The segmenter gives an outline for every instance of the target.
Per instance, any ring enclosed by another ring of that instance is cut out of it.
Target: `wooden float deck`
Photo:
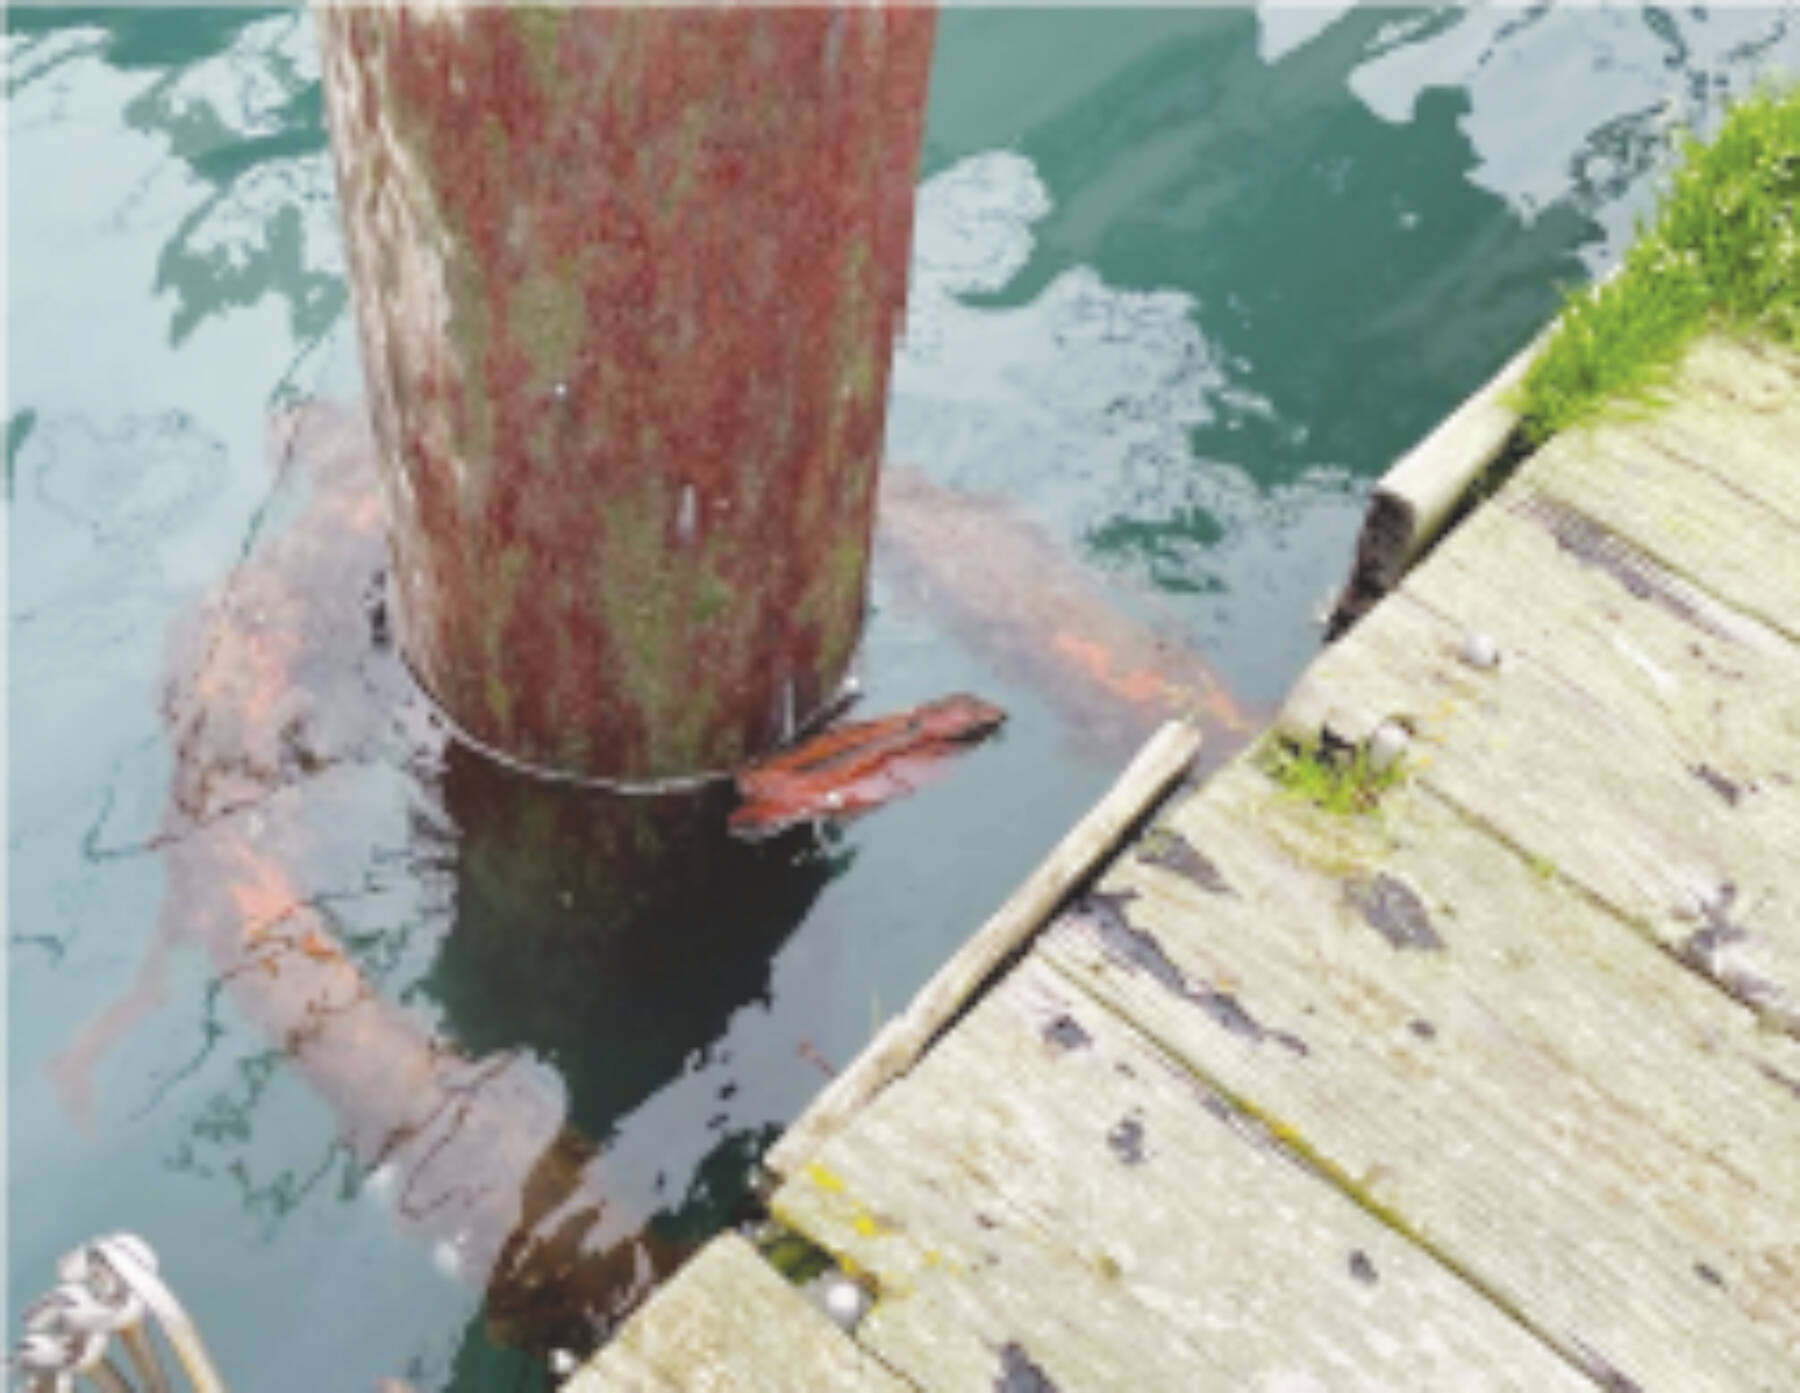
[[[1292,797],[1249,756],[1148,812],[1192,748],[1167,730],[1027,890],[996,917],[773,1149],[771,1212],[878,1292],[868,1315],[846,1335],[734,1235],[719,1239],[645,1306],[570,1389],[1276,1390],[1419,1389],[1793,1390],[1800,1387],[1800,358],[1771,349],[1707,339],[1686,360],[1671,408],[1553,440],[1306,672],[1280,717],[1277,735],[1361,741],[1385,721],[1411,730],[1404,777],[1370,812],[1335,815]],[[1497,666],[1465,661],[1468,634],[1492,636]],[[1100,846],[1111,858],[1068,896]]]

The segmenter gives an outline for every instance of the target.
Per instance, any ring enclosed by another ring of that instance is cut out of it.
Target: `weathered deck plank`
[[[819,1393],[825,1389],[850,1393],[906,1393],[912,1386],[888,1372],[775,1272],[741,1237],[729,1233],[714,1240],[664,1287],[610,1345],[565,1385],[565,1393]]]
[[[1666,448],[1697,467],[1717,471],[1726,482],[1745,491],[1796,526],[1800,526],[1800,471],[1794,464],[1796,441],[1800,441],[1800,355],[1778,346],[1710,336],[1695,344],[1679,369],[1669,403],[1644,424],[1649,431],[1666,442]],[[1730,438],[1722,441],[1716,433],[1717,422],[1728,413]]]
[[[1281,719],[1294,730],[1326,724],[1355,739],[1389,718],[1412,726],[1426,783],[1487,822],[1497,833],[1621,909],[1664,945],[1790,1030],[1800,1033],[1800,906],[1795,903],[1794,849],[1800,846],[1800,648],[1661,567],[1636,548],[1536,490],[1532,472],[1470,522],[1458,545],[1436,555],[1358,629],[1356,641],[1325,653],[1297,687]],[[1459,661],[1458,651],[1471,629],[1492,634],[1501,650],[1499,667],[1484,672]]]
[[[1166,722],[1141,749],[1104,797],[1063,837],[1025,881],[933,976],[901,1015],[889,1021],[846,1071],[836,1077],[768,1152],[764,1163],[775,1175],[790,1176],[867,1101],[908,1070],[921,1053],[989,977],[1039,929],[1060,901],[1115,850],[1124,832],[1148,815],[1167,790],[1191,767],[1200,750],[1201,730],[1187,721]]]
[[[1148,1039],[1040,963],[1026,958],[897,1087],[879,1097],[773,1198],[773,1210],[877,1278],[883,1293],[858,1334],[884,1361],[931,1389],[988,1389],[1545,1388],[1586,1386],[1549,1351],[1439,1265],[1308,1170],[1258,1125],[1185,1073]],[[1049,1384],[1024,1381],[1032,1369]]]
[[[1290,733],[1362,739],[1390,719],[1411,730],[1407,780],[1372,813],[1340,819],[1294,801],[1246,761],[1175,805],[1035,940],[1039,920],[1079,878],[1067,867],[996,921],[783,1144],[773,1211],[881,1286],[856,1338],[877,1372],[926,1389],[1558,1388],[1786,1393],[1800,1385],[1800,357],[1709,340],[1683,365],[1672,410],[1557,439],[1302,678],[1279,719]],[[668,1374],[638,1343],[618,1355],[647,1380]],[[1497,666],[1462,660],[1473,632],[1497,641]]]
[[[1570,432],[1553,440],[1533,457],[1523,472],[1535,489],[1568,504],[1731,605],[1800,640],[1800,508],[1794,499],[1795,445],[1771,435],[1759,416],[1709,392],[1691,394],[1655,417]]]
[[[1400,796],[1391,831],[1352,831],[1282,800],[1253,769],[1238,765],[1167,817],[1164,833],[1202,859],[1205,885],[1134,858],[1108,874],[1090,910],[1055,926],[1039,951],[1305,1149],[1371,1206],[1405,1228],[1596,1377],[1621,1376],[1640,1388],[1785,1389],[1800,1381],[1800,1166],[1800,1100],[1773,1075],[1795,1068],[1793,1041],[1762,1035],[1746,1012],[1652,949],[1579,891],[1532,866],[1422,789]]]

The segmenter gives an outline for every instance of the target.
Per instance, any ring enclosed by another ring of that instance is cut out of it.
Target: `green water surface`
[[[1315,611],[1345,571],[1367,484],[1537,330],[1566,286],[1610,264],[1651,195],[1672,121],[1712,122],[1722,98],[1767,71],[1800,72],[1800,29],[1789,10],[1206,8],[943,12],[920,181],[912,297],[892,385],[889,452],[958,491],[1002,495],[1133,614],[1155,615],[1205,656],[1248,708],[1268,709],[1315,650]],[[349,401],[358,388],[310,19],[301,10],[8,11],[7,1332],[75,1243],[123,1227],[148,1236],[234,1387],[297,1393],[403,1379],[423,1391],[546,1387],[545,1353],[482,1319],[483,1283],[341,1138],[341,1116],[246,1019],[163,909],[167,852],[156,841],[175,763],[160,704],[183,628],[281,508],[264,436],[273,404],[319,392]],[[599,1151],[622,1224],[650,1214],[677,1244],[739,1214],[749,1162],[1102,791],[1113,771],[1043,688],[1021,683],[981,632],[954,626],[877,573],[863,661],[870,706],[885,710],[965,687],[1009,708],[1007,731],[934,785],[821,844],[709,851],[704,876],[602,878],[557,849],[558,808],[486,782],[458,753],[361,769],[322,846],[320,876],[363,969],[387,997],[472,1059],[521,1059]],[[147,1008],[85,1065],[86,1093],[71,1093],[64,1067],[81,1032],[148,980]]]

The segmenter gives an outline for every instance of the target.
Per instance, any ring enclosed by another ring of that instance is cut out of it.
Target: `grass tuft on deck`
[[[1569,295],[1553,338],[1527,374],[1516,401],[1527,437],[1534,443],[1602,414],[1652,403],[1669,381],[1681,351],[1706,328],[1725,328],[1759,334],[1800,349],[1800,87],[1766,87],[1732,106],[1714,139],[1705,143],[1690,134],[1679,139],[1680,157],[1651,225],[1641,230],[1617,276]]]

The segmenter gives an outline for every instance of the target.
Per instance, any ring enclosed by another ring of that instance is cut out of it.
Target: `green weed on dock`
[[[1716,136],[1705,144],[1689,135],[1680,141],[1680,158],[1651,225],[1641,230],[1616,278],[1572,294],[1563,309],[1556,332],[1523,381],[1517,403],[1526,433],[1534,443],[1620,403],[1649,402],[1664,383],[1684,346],[1705,328],[1722,327],[1758,333],[1800,349],[1800,87],[1784,90],[1768,88],[1732,107]]]
[[[1378,769],[1365,748],[1329,749],[1317,745],[1306,746],[1278,736],[1265,741],[1255,756],[1260,769],[1289,795],[1341,817],[1373,811],[1384,793],[1405,778],[1399,759]]]

